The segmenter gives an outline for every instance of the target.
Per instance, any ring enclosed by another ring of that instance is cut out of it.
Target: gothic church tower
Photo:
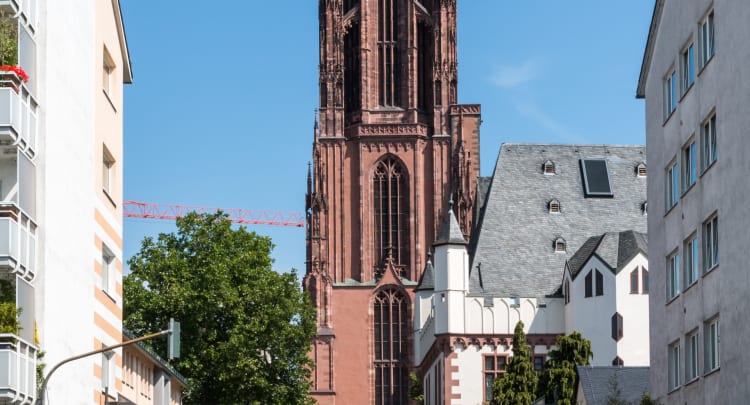
[[[456,216],[467,241],[471,232],[479,165],[480,105],[457,105],[456,0],[319,0],[320,44],[320,106],[314,134],[313,161],[308,175],[307,200],[306,273],[303,283],[317,309],[318,332],[312,354],[315,364],[312,395],[322,404],[406,404],[413,349],[411,326],[413,289],[426,263],[426,259],[452,198]]]

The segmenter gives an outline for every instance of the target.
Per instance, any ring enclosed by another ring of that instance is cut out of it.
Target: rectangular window
[[[682,158],[683,170],[683,192],[685,192],[693,185],[694,185],[697,179],[696,146],[694,141],[689,143],[690,144],[683,148]]]
[[[585,298],[592,297],[593,285],[592,287],[593,282],[593,278],[591,270],[586,276],[585,279]]]
[[[680,345],[679,340],[668,346],[668,391],[672,391],[680,386]]]
[[[113,87],[115,72],[115,65],[113,60],[111,56],[105,46],[103,53],[103,63],[102,70],[103,74],[102,79],[102,87],[106,95],[110,97]]]
[[[714,20],[714,13],[712,9],[701,23],[701,60],[702,66],[705,66],[715,53]]]
[[[680,292],[680,276],[679,253],[675,253],[667,259],[667,299],[668,301],[676,297]]]
[[[678,175],[679,177],[678,163],[674,162],[667,168],[666,173],[666,209],[668,210],[677,204],[679,196],[679,182]]]
[[[698,332],[697,330],[686,336],[685,340],[686,344],[685,363],[685,379],[686,383],[698,378]]]
[[[105,292],[111,296],[113,296],[115,292],[116,274],[114,262],[115,256],[107,247],[103,245],[102,248],[102,288]]]
[[[648,294],[649,292],[649,273],[647,269],[646,268],[642,268],[642,279],[643,289],[642,293],[644,294]]]
[[[705,373],[708,373],[719,368],[720,364],[720,326],[719,319],[717,318],[707,322],[704,326],[705,359]]]
[[[112,190],[114,178],[114,169],[115,161],[113,157],[105,145],[103,148],[103,157],[102,166],[103,170],[102,175],[102,186],[103,190],[108,196],[112,196]]]
[[[702,155],[702,171],[708,169],[717,159],[717,144],[716,121],[716,115],[714,114],[703,123],[701,131]]]
[[[541,356],[535,355],[533,358],[534,370],[537,371],[542,371],[545,363],[546,358],[545,356]]]
[[[683,249],[685,260],[684,259],[685,275],[685,286],[686,288],[694,283],[698,280],[699,270],[698,258],[699,256],[699,247],[697,235],[693,235],[685,244]]]
[[[496,377],[505,372],[507,363],[507,356],[503,355],[498,356],[492,355],[486,355],[484,358],[484,370],[485,388],[484,392],[485,396],[485,401],[492,401],[492,388],[494,380]]]
[[[693,43],[690,43],[688,47],[684,49],[681,55],[680,61],[681,67],[681,86],[682,94],[685,94],[689,88],[693,85],[695,79],[694,66],[694,48]]]
[[[639,278],[638,270],[637,268],[631,272],[630,277],[630,293],[633,294],[638,294],[639,292],[639,283],[638,276]]]
[[[604,287],[603,276],[598,270],[595,271],[596,277],[596,296],[602,296],[604,292],[603,291]]]
[[[676,108],[677,104],[677,92],[676,71],[672,70],[664,79],[664,118],[665,122],[671,115]]]
[[[115,377],[114,370],[114,351],[109,351],[102,353],[101,363],[102,371],[102,377],[101,381],[102,385],[102,391],[107,393],[109,397],[110,396],[115,396],[116,394],[114,381]]]
[[[610,197],[613,195],[606,160],[602,159],[581,159],[580,163],[581,165],[586,195],[588,197]]]
[[[707,272],[719,264],[718,232],[718,216],[714,216],[703,224],[703,250],[704,272]]]

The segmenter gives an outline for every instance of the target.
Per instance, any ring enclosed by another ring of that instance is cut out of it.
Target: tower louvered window
[[[388,288],[378,291],[374,301],[374,343],[375,405],[392,405],[407,404],[407,384],[409,361],[408,354],[408,324],[409,320],[408,303],[403,293],[396,289]]]
[[[379,0],[378,5],[378,26],[379,94],[379,104],[382,106],[397,106],[399,103],[399,92],[398,75],[399,59],[397,42],[396,23],[398,16],[398,9],[397,0]]]
[[[360,29],[359,24],[354,23],[348,30],[344,39],[345,44],[344,49],[344,60],[345,64],[344,69],[344,98],[345,116],[348,123],[352,123],[354,113],[361,109],[361,94],[360,90],[361,82],[360,41]]]
[[[409,262],[409,229],[408,184],[405,170],[395,158],[390,157],[383,160],[377,164],[374,177],[375,249],[376,266],[383,263],[390,253],[394,263],[398,266],[406,266]]]

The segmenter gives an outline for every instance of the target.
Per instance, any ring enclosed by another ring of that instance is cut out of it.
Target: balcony
[[[0,0],[0,11],[6,12],[6,15],[18,16],[22,24],[29,27],[32,32],[36,32],[37,22],[37,0]]]
[[[30,217],[13,202],[0,202],[0,270],[15,274],[28,281],[32,281],[36,274],[36,225]]]
[[[12,334],[0,334],[0,403],[17,405],[24,404],[33,404],[36,396],[36,367],[37,347]]]
[[[36,149],[37,129],[37,105],[26,86],[14,72],[0,71],[0,146],[16,145],[21,151],[33,158]]]

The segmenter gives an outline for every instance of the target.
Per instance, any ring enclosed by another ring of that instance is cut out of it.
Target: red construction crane
[[[235,208],[216,208],[208,207],[150,203],[134,201],[123,201],[123,217],[171,220],[184,216],[190,212],[205,213],[213,213],[220,210],[228,214],[231,222],[243,224],[303,227],[305,220],[305,215],[300,212],[286,212],[266,210],[254,210]]]

